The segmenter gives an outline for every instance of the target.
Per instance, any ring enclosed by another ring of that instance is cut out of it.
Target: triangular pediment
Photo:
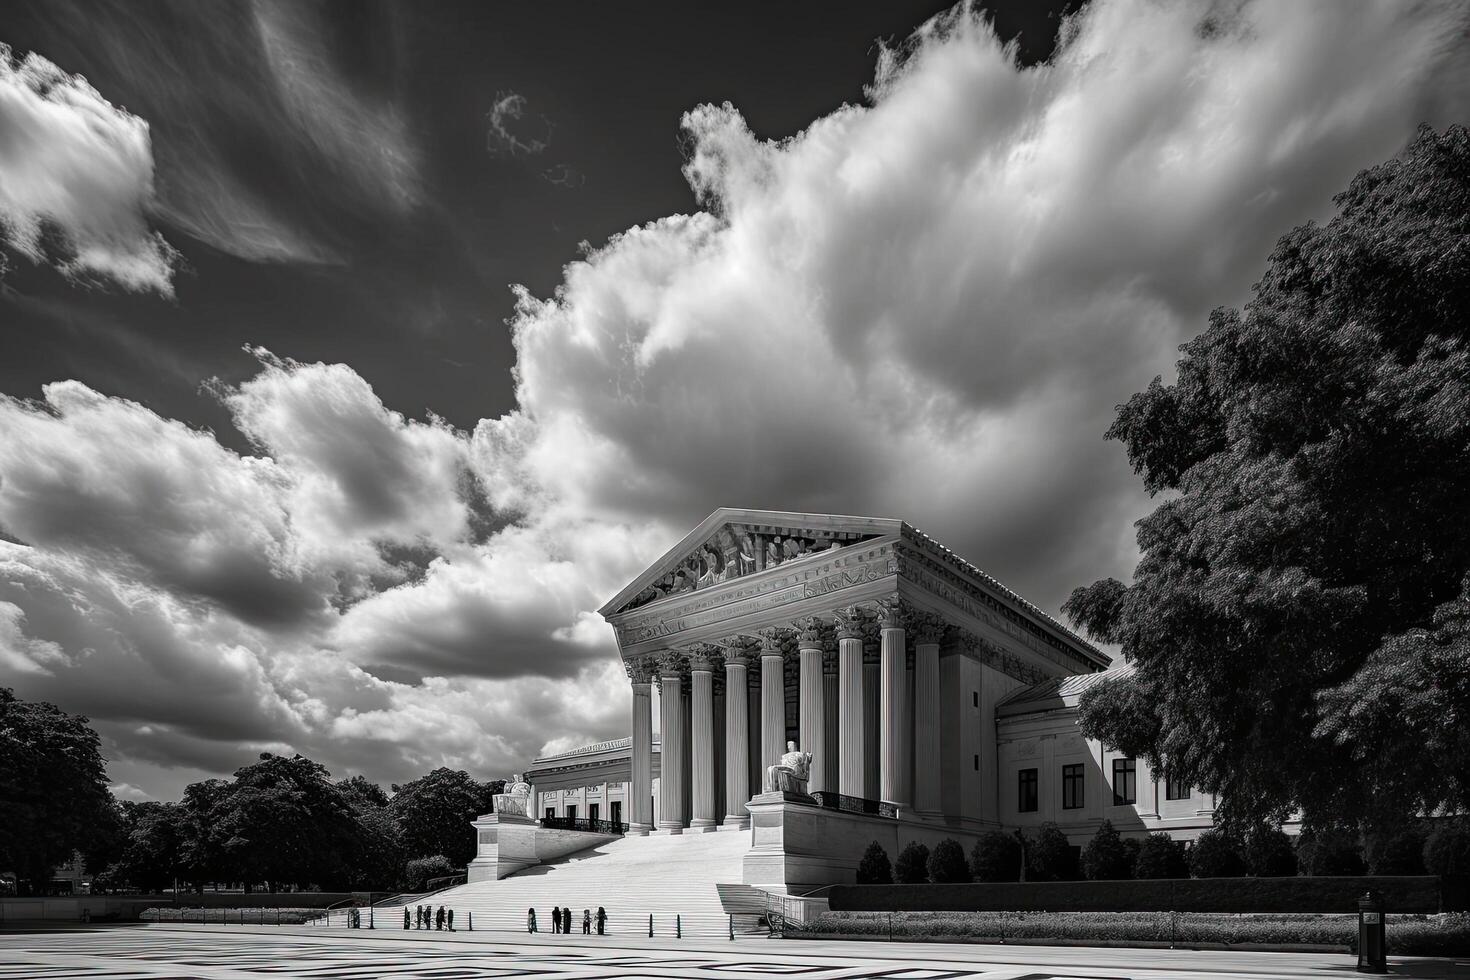
[[[693,592],[872,538],[901,532],[902,521],[892,519],[722,508],[714,512],[603,607],[600,612],[606,618],[672,595]]]

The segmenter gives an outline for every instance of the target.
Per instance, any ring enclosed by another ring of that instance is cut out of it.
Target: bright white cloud
[[[17,62],[8,46],[0,43],[0,240],[34,262],[55,262],[64,274],[79,279],[111,281],[129,290],[173,295],[172,276],[177,254],[148,224],[147,217],[154,204],[154,162],[147,123],[106,101],[84,78],[69,74],[34,52]]]

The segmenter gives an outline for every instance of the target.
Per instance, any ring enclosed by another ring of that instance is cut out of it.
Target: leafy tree
[[[889,858],[879,842],[874,840],[868,846],[858,866],[856,873],[856,884],[892,884],[893,878]]]
[[[70,858],[75,851],[90,851],[99,834],[109,834],[114,815],[98,736],[84,717],[66,714],[51,703],[20,701],[9,688],[0,688],[0,867],[11,868],[31,889],[49,883],[52,868]]]
[[[1075,861],[1069,841],[1054,822],[1041,823],[1036,838],[1026,841],[1025,852],[1026,874],[1027,880],[1042,881],[1070,880],[1075,878]]]
[[[388,798],[381,788],[359,775],[337,783],[337,788],[347,801],[357,825],[355,845],[347,857],[347,882],[356,890],[386,888],[401,880],[404,870],[404,858],[401,831],[388,803]]]
[[[127,834],[126,843],[118,860],[106,870],[106,877],[115,886],[127,883],[150,893],[171,889],[182,876],[183,861],[181,856],[188,831],[186,819],[179,804],[149,801],[141,802],[125,801],[122,806]]]
[[[1399,158],[1362,172],[1336,200],[1339,214],[1328,224],[1299,226],[1280,240],[1244,310],[1218,309],[1203,334],[1184,346],[1175,383],[1156,381],[1121,407],[1107,436],[1122,442],[1146,489],[1164,500],[1137,528],[1142,556],[1129,587],[1110,579],[1074,592],[1064,611],[1096,639],[1118,644],[1135,671],[1084,693],[1079,712],[1086,733],[1220,796],[1219,818],[1237,828],[1279,824],[1296,808],[1312,821],[1371,816],[1380,823],[1421,812],[1470,810],[1470,726],[1444,723],[1470,714],[1469,593],[1462,583],[1470,569],[1470,451],[1470,135],[1458,125],[1438,134],[1425,128]]]
[[[1249,874],[1259,877],[1290,877],[1297,875],[1298,865],[1296,853],[1291,837],[1278,828],[1264,827],[1253,830],[1246,839],[1244,855]]]
[[[428,890],[428,883],[436,878],[454,875],[458,869],[445,855],[433,855],[411,859],[405,863],[404,886],[409,892],[422,892]]]
[[[1087,843],[1081,854],[1081,871],[1086,880],[1116,880],[1127,879],[1131,876],[1133,865],[1133,856],[1110,821],[1105,819],[1099,827],[1093,838]]]
[[[1132,874],[1138,879],[1176,879],[1189,877],[1189,867],[1183,843],[1162,832],[1155,832],[1142,839]]]
[[[1427,873],[1439,875],[1470,875],[1470,825],[1464,817],[1448,820],[1438,821],[1428,836],[1423,852],[1423,862]]]
[[[336,785],[351,805],[358,807],[388,807],[390,798],[379,785],[368,780],[359,774],[337,782]]]
[[[927,866],[928,880],[933,883],[967,883],[971,881],[970,873],[962,846],[952,838],[946,838],[937,844],[928,857]]]
[[[1013,882],[1019,880],[1022,857],[1021,842],[1017,835],[997,831],[991,831],[981,835],[976,841],[970,853],[970,871],[974,880],[984,882]]]
[[[1187,852],[1191,876],[1198,878],[1240,877],[1245,874],[1245,862],[1236,841],[1222,828],[1211,828],[1200,835]]]
[[[464,868],[475,855],[476,843],[470,824],[477,816],[491,812],[493,795],[503,787],[503,781],[482,784],[463,772],[441,767],[418,779],[401,786],[395,785],[389,806],[401,829],[404,852],[411,856],[444,855],[455,867]]]
[[[1358,834],[1355,829],[1338,825],[1305,829],[1299,838],[1297,848],[1298,863],[1303,873],[1314,876],[1355,876],[1364,874],[1366,869],[1360,851]]]
[[[902,884],[926,883],[928,876],[929,849],[923,844],[916,842],[910,842],[899,855],[894,871],[895,882]]]
[[[1363,854],[1369,875],[1421,875],[1425,873],[1423,858],[1426,835],[1420,827],[1414,824],[1407,824],[1367,833],[1364,843]]]

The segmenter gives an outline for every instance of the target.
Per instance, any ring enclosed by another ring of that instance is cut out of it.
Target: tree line
[[[0,688],[0,869],[11,869],[30,891],[44,889],[54,868],[80,851],[96,888],[152,890],[236,883],[246,888],[348,890],[417,889],[430,877],[462,870],[477,848],[470,820],[493,809],[493,796],[504,788],[504,780],[477,781],[465,772],[441,768],[387,791],[359,775],[334,781],[326,767],[299,754],[289,758],[266,753],[228,778],[191,783],[177,802],[118,801],[110,794],[99,739],[84,717],[69,715],[52,705],[20,701],[11,690]]]

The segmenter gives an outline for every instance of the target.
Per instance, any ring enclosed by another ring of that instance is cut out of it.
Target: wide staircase
[[[425,897],[425,903],[454,909],[456,929],[505,930],[526,933],[527,908],[535,908],[539,932],[550,934],[552,906],[572,908],[575,934],[580,935],[583,908],[591,908],[595,920],[597,906],[607,909],[607,934],[624,937],[648,935],[650,914],[655,936],[673,938],[678,930],[686,938],[726,938],[731,924],[721,905],[715,884],[742,882],[742,859],[751,843],[747,832],[617,838],[551,863],[536,866],[506,879],[463,884]],[[379,905],[374,909],[377,927],[401,928],[404,905]],[[736,918],[736,933],[754,931],[754,917]]]

